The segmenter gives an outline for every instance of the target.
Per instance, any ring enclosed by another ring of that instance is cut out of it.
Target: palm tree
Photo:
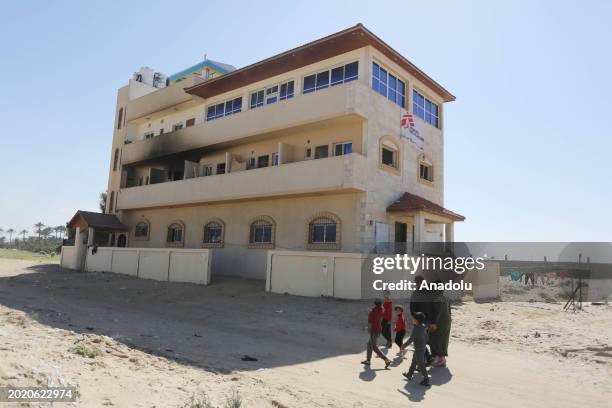
[[[6,230],[6,233],[9,234],[9,245],[10,247],[12,236],[12,234],[16,232],[15,231],[13,228],[8,228],[10,229]]]
[[[42,222],[39,221],[38,223],[34,224],[34,229],[38,236],[38,240],[40,241],[42,231],[45,226]]]
[[[0,229],[0,234],[1,236],[4,232],[4,231],[1,227]]]
[[[63,235],[66,229],[66,227],[61,225],[53,228],[53,230],[56,234],[56,238],[59,239],[63,238]]]
[[[22,242],[25,242],[26,240],[26,235],[28,232],[28,231],[24,229],[20,231],[19,234],[21,234],[23,239],[22,238]]]
[[[41,232],[42,237],[45,239],[46,239],[50,236],[51,236],[53,232],[53,228],[49,227],[45,227]]]

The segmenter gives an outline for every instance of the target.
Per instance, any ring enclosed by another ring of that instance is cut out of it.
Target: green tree
[[[46,227],[42,229],[41,234],[44,239],[48,239],[52,234],[54,229],[51,227]]]
[[[22,242],[25,242],[26,240],[26,235],[28,232],[28,231],[24,229],[20,231],[20,233],[22,236]]]
[[[45,226],[42,222],[39,221],[38,223],[34,224],[34,229],[38,236],[38,240],[40,241],[42,233],[42,231]]]
[[[10,246],[12,238],[12,236],[15,232],[16,231],[12,228],[8,228],[10,229],[6,230],[6,233],[9,234],[9,246]]]
[[[55,232],[57,240],[58,239],[62,239],[66,230],[66,227],[61,225],[53,228],[54,233]]]

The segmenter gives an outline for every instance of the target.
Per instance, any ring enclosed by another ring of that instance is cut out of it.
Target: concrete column
[[[445,242],[454,242],[454,223],[452,222],[445,224]]]
[[[94,239],[95,231],[93,227],[89,227],[88,230],[88,237],[87,246],[93,245],[94,241]]]
[[[415,245],[419,245],[421,243],[426,241],[425,217],[423,213],[420,212],[415,215],[414,220],[414,235]]]

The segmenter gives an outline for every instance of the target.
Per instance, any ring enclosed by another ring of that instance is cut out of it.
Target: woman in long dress
[[[432,295],[433,311],[434,316],[431,321],[430,328],[429,339],[428,343],[430,347],[432,356],[434,357],[433,366],[442,367],[446,366],[446,358],[448,355],[448,348],[450,336],[451,324],[451,314],[450,303],[443,291],[433,291]]]

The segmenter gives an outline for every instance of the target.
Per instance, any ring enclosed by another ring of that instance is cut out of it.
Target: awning
[[[387,212],[393,213],[396,212],[404,212],[423,211],[432,213],[449,218],[455,221],[464,221],[465,217],[419,196],[406,192],[396,201],[387,208]]]
[[[79,227],[83,230],[91,227],[99,230],[110,231],[126,231],[129,229],[113,214],[107,214],[85,211],[79,210],[72,218],[68,224],[69,227]]]

